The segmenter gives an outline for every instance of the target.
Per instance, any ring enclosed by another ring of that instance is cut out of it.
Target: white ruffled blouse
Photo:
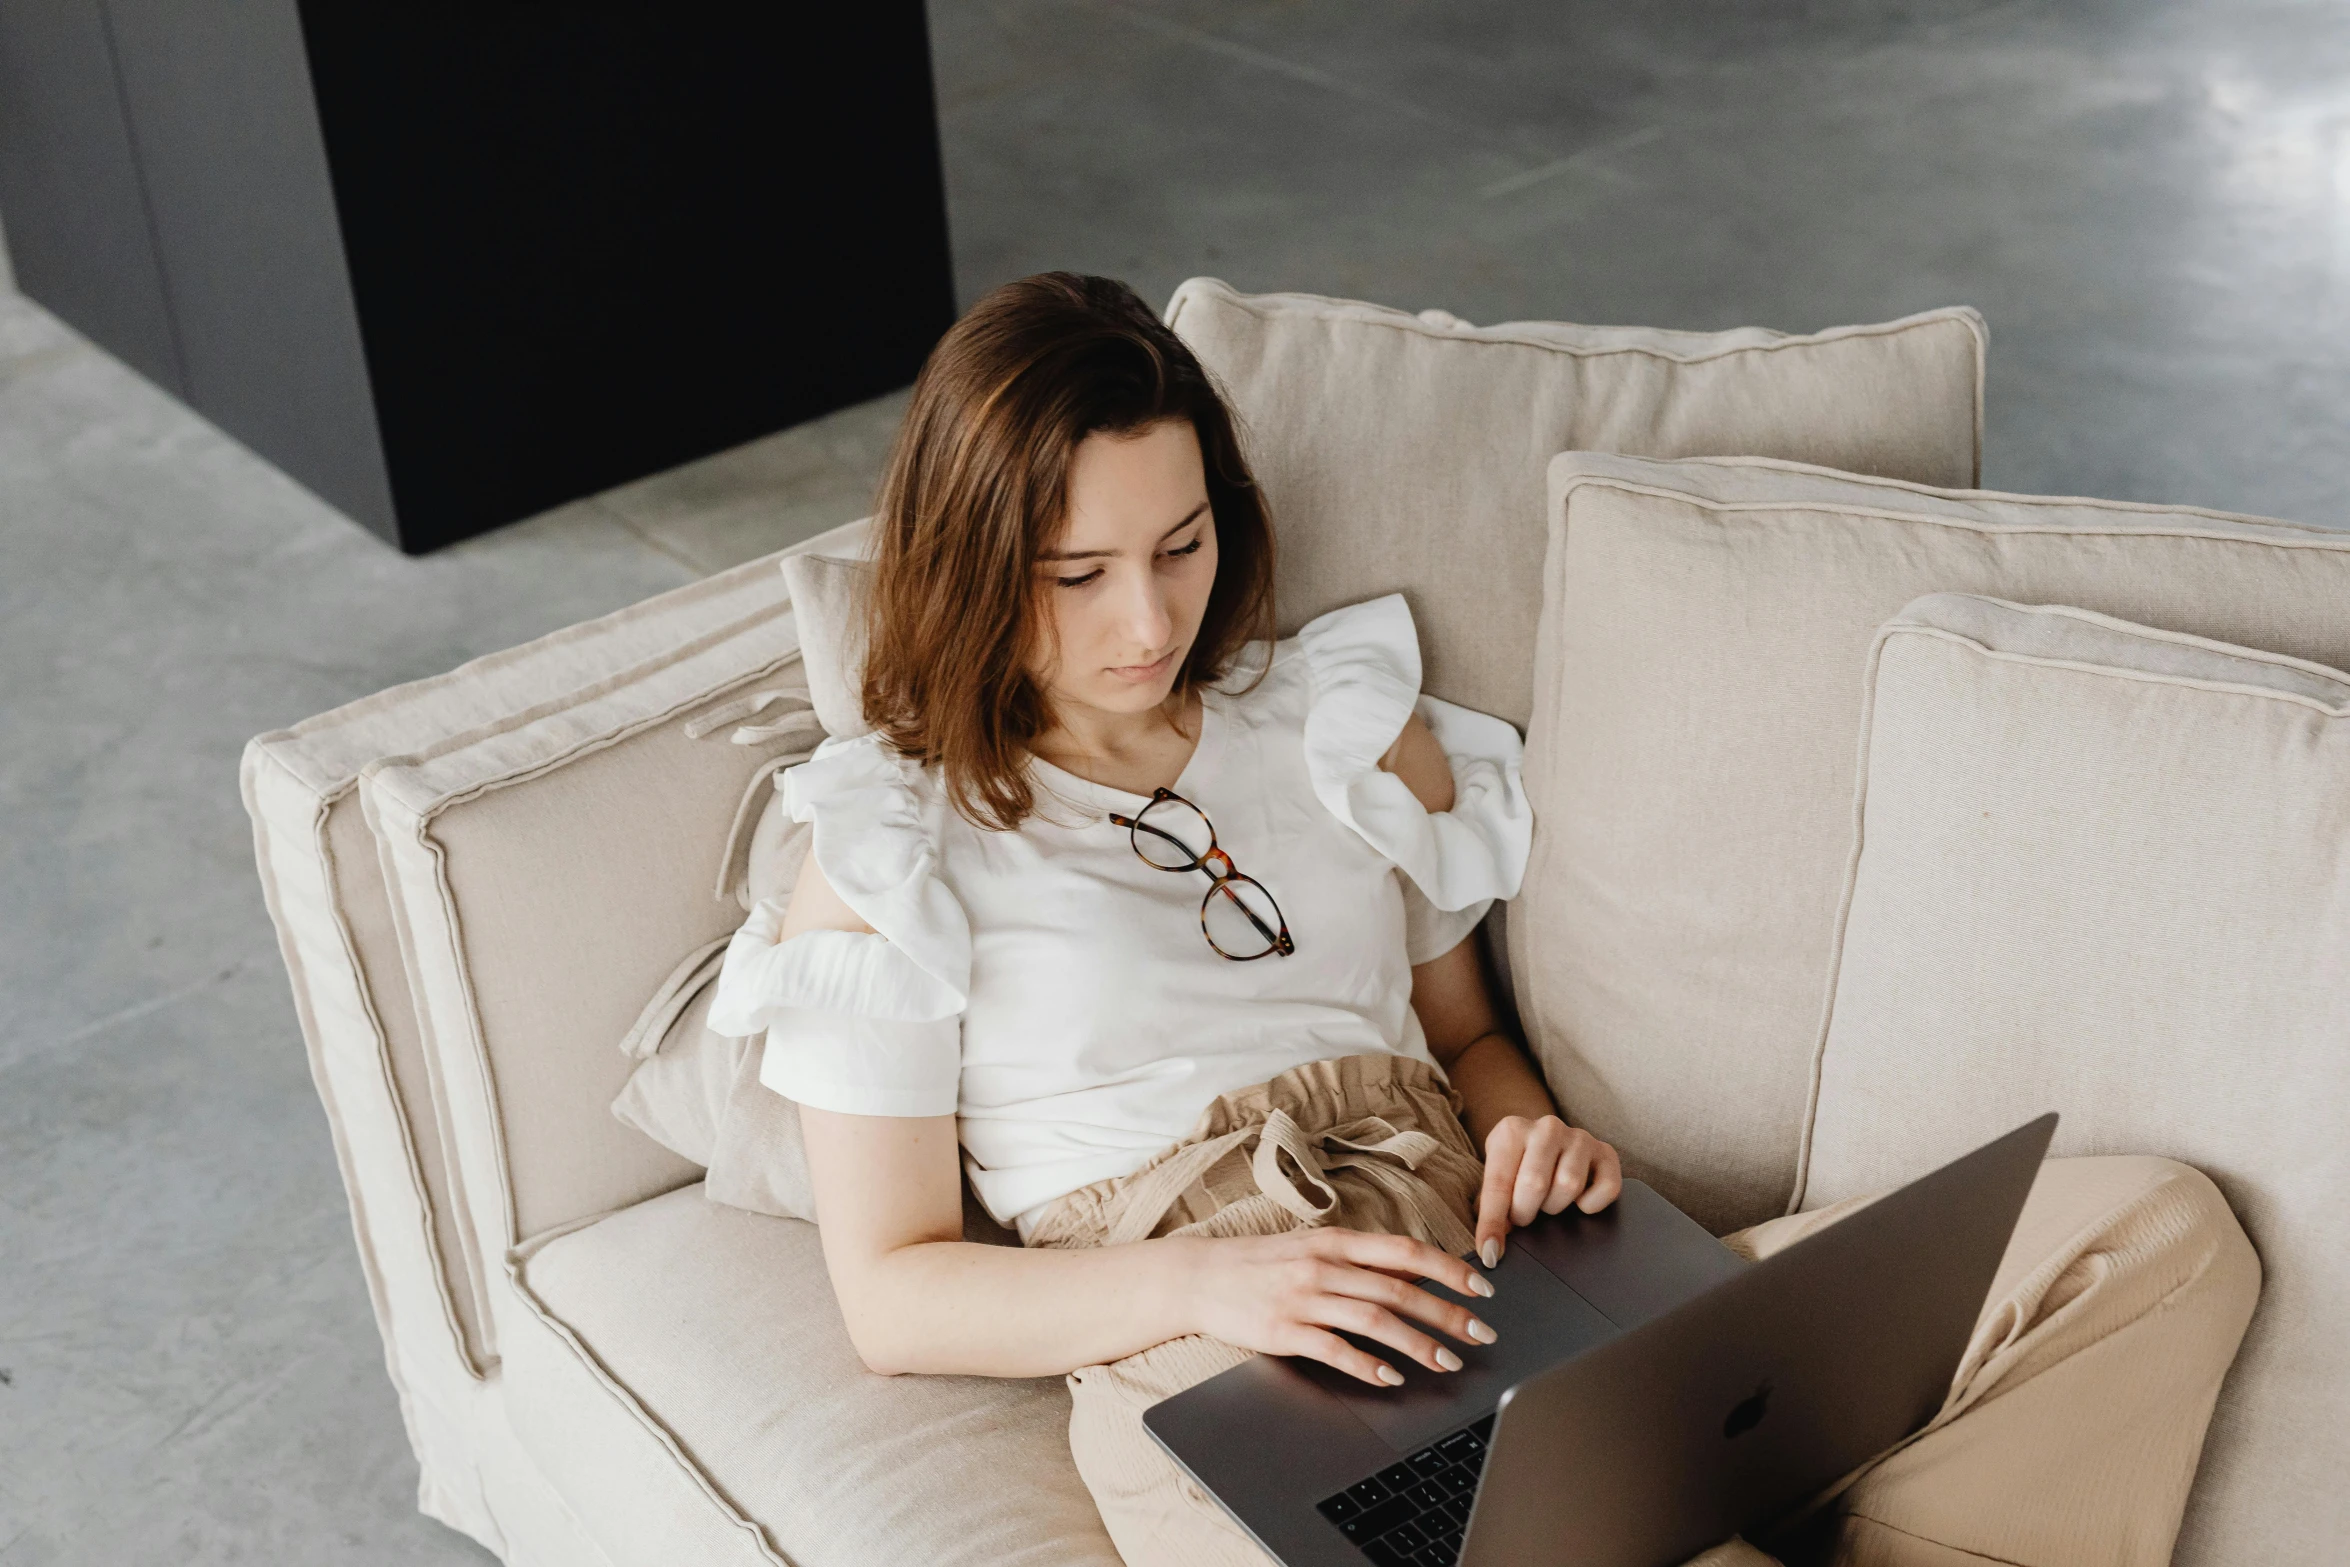
[[[780,779],[788,814],[813,826],[813,855],[829,883],[875,934],[810,930],[778,945],[782,907],[760,903],[729,947],[709,1021],[722,1034],[767,1033],[761,1080],[797,1102],[847,1114],[956,1116],[971,1183],[992,1216],[1028,1235],[1040,1208],[1077,1187],[1134,1171],[1184,1135],[1210,1100],[1312,1061],[1382,1051],[1430,1059],[1410,1002],[1410,966],[1442,955],[1471,933],[1493,900],[1516,894],[1531,844],[1518,734],[1505,721],[1421,695],[1418,636],[1403,598],[1394,595],[1325,614],[1270,650],[1270,670],[1253,689],[1207,689],[1198,746],[1172,788],[1205,812],[1236,867],[1273,893],[1296,944],[1293,954],[1236,963],[1205,941],[1198,914],[1208,878],[1146,865],[1106,813],[1136,814],[1148,800],[1032,761],[1039,811],[1013,832],[980,830],[953,810],[937,773],[903,758],[876,735],[831,741]],[[1416,708],[1449,758],[1457,792],[1450,812],[1429,814],[1401,780],[1376,766]]]

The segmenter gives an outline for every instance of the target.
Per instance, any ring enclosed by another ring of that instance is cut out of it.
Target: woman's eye
[[[1204,537],[1196,538],[1187,545],[1164,552],[1168,558],[1178,558],[1192,555],[1199,551],[1204,542]]]
[[[1098,569],[1075,577],[1056,577],[1059,586],[1066,588],[1076,588],[1084,586],[1098,579],[1103,573]]]

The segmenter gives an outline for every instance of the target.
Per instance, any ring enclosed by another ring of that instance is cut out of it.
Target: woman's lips
[[[1130,666],[1114,666],[1107,671],[1114,677],[1133,683],[1141,683],[1153,680],[1165,674],[1175,657],[1175,650],[1149,664]]]

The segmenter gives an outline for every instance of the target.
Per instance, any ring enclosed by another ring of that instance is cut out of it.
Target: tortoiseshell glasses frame
[[[1238,872],[1229,856],[1218,845],[1212,820],[1194,803],[1163,787],[1153,790],[1150,803],[1133,818],[1110,812],[1109,821],[1130,831],[1130,843],[1139,857],[1152,868],[1181,874],[1197,870],[1209,875],[1211,884],[1200,906],[1200,928],[1212,949],[1230,961],[1252,961],[1270,955],[1290,956],[1296,947],[1277,902],[1261,882]],[[1234,951],[1218,941],[1208,918],[1220,897],[1243,916],[1265,943],[1258,951]],[[1169,805],[1187,808],[1206,826],[1208,847],[1198,852],[1173,833],[1144,819],[1155,809]],[[1273,916],[1270,925],[1237,889],[1251,889]],[[1145,847],[1144,834],[1167,846],[1154,852]],[[1169,864],[1164,857],[1171,850],[1182,862]]]

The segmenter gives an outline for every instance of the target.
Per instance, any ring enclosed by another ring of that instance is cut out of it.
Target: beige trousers
[[[2211,1181],[2190,1167],[2149,1156],[2050,1160],[2034,1186],[1943,1408],[1926,1427],[1827,1491],[1789,1553],[1861,1567],[2120,1567],[2168,1562],[2214,1401],[2259,1293],[2259,1261]],[[1136,1174],[1074,1192],[1045,1212],[1031,1245],[1102,1245],[1170,1234],[1265,1234],[1316,1223],[1409,1234],[1465,1253],[1480,1171],[1451,1090],[1423,1063],[1367,1055],[1313,1064],[1214,1103],[1188,1138]],[[1249,1358],[1251,1351],[1194,1335],[1070,1375],[1072,1453],[1127,1567],[1270,1567],[1270,1559],[1155,1446],[1140,1422],[1150,1405]],[[1857,1201],[1769,1222],[1725,1239],[1748,1257],[1768,1256],[1850,1211]],[[1774,1559],[1736,1539],[1702,1555],[1690,1567],[1754,1567]]]

